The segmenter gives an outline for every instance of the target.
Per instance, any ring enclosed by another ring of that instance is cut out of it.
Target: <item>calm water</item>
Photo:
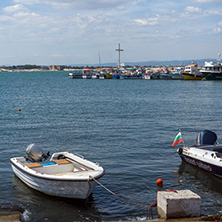
[[[221,212],[222,206],[221,200],[222,196],[222,180],[208,174],[187,164],[182,163],[175,149],[170,148],[179,128],[182,130],[183,137],[186,145],[191,145],[195,143],[197,133],[205,129],[214,130],[218,136],[218,141],[222,143],[221,113],[222,107],[222,82],[208,81],[175,81],[155,80],[151,81],[139,80],[81,80],[69,79],[66,72],[34,72],[32,73],[0,73],[0,102],[1,106],[0,119],[0,203],[2,207],[16,205],[25,209],[24,217],[26,221],[102,221],[125,220],[144,220],[146,216],[146,210],[141,207],[129,204],[112,195],[98,185],[91,198],[84,202],[51,197],[32,190],[15,177],[10,167],[9,158],[15,156],[24,156],[26,147],[34,142],[47,152],[68,151],[81,154],[91,161],[98,162],[106,169],[106,175],[99,181],[116,193],[137,202],[148,205],[156,201],[156,180],[160,177],[164,180],[164,189],[189,189],[200,195],[202,199],[202,214],[209,214]],[[153,216],[157,216],[155,208]],[[18,108],[22,109],[18,113]]]

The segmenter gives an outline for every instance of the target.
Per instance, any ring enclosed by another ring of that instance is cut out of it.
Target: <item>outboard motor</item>
[[[206,145],[214,145],[216,144],[217,136],[214,132],[207,130],[203,130],[205,131],[200,132],[197,136],[196,144],[197,146]]]
[[[50,155],[49,152],[46,154],[43,152],[41,148],[34,144],[30,144],[26,149],[26,158],[32,162],[42,162],[43,158],[45,161],[49,156]]]

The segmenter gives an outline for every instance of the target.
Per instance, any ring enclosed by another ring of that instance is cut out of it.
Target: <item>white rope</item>
[[[149,218],[152,217],[153,219],[152,210],[152,204],[150,205],[146,205],[139,203],[138,203],[127,198],[117,194],[112,191],[106,187],[94,178],[91,176],[90,175],[90,179],[94,180],[95,182],[106,190],[113,195],[122,199],[132,204],[140,206],[146,208],[146,216],[148,211],[149,211]]]

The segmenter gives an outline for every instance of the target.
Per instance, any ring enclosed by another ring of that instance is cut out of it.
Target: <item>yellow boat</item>
[[[184,75],[184,80],[201,80],[203,79],[203,75],[199,72],[197,64],[191,64],[187,66],[186,66],[184,70],[184,72],[182,72],[183,77]]]

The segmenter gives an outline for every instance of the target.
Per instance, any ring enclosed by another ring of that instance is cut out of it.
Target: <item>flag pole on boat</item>
[[[181,137],[182,139],[182,134],[181,129],[179,129],[180,135],[181,133]],[[182,141],[183,145],[185,148],[185,144],[183,138]]]
[[[180,128],[179,131],[174,140],[172,146],[173,149],[175,147],[173,146],[180,144],[182,141],[184,146],[185,146],[182,136]]]

